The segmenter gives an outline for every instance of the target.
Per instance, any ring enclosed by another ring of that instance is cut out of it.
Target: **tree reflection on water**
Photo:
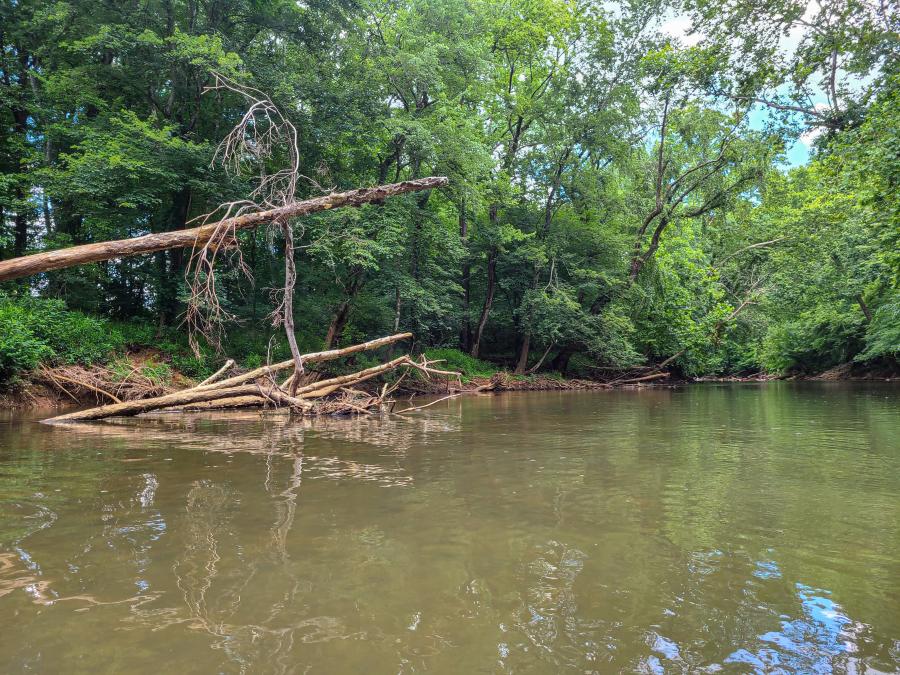
[[[699,403],[720,404],[752,430],[708,427],[710,412],[690,396],[510,397],[437,406],[409,419],[294,421],[283,415],[171,416],[51,429],[25,426],[0,465],[0,670],[58,672],[77,657],[79,670],[149,672],[188,666],[199,672],[401,672],[866,672],[895,670],[900,661],[896,608],[897,510],[896,458],[848,422],[828,431],[836,447],[822,450],[821,439],[833,416],[818,421],[809,444],[761,422],[739,416],[747,407],[737,391],[724,397],[700,393]],[[815,456],[815,476],[803,471]]]

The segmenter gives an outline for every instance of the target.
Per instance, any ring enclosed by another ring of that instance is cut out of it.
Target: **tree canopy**
[[[130,3],[97,3],[78,0],[0,0],[0,260],[63,247],[179,230],[223,204],[250,198],[251,182],[217,163],[217,147],[247,109],[238,91],[214,87],[219,76],[269,96],[297,131],[299,198],[440,174],[450,185],[351,210],[337,210],[237,234],[249,278],[236,262],[224,263],[215,290],[226,335],[250,331],[264,335],[282,277],[287,235],[296,247],[297,276],[292,313],[300,342],[330,347],[403,329],[414,333],[419,347],[452,347],[522,372],[540,368],[591,375],[594,370],[667,362],[686,374],[820,371],[849,361],[895,365],[900,347],[900,18],[892,3],[701,0],[604,3],[592,0],[138,0]],[[0,284],[0,300],[11,308],[49,297],[88,314],[164,327],[181,325],[187,310],[189,248],[59,270]],[[799,138],[810,145],[810,161],[790,167],[785,153]],[[691,23],[690,40],[667,29],[675,16]],[[272,173],[289,159],[277,151],[259,161]]]

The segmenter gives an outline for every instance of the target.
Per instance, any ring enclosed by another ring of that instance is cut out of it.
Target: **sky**
[[[701,42],[704,36],[698,33],[691,33],[691,19],[685,16],[675,15],[662,23],[660,27],[661,32],[677,39],[682,45],[687,47],[694,46]],[[792,167],[806,164],[810,159],[812,145],[817,135],[817,129],[803,134],[788,147],[785,154],[785,166]],[[763,129],[770,118],[771,112],[762,104],[753,106],[750,115],[750,127],[756,129]],[[793,51],[803,38],[803,29],[794,29],[782,42],[781,47],[789,52]],[[805,18],[809,19],[815,16],[815,0],[810,0]],[[814,99],[815,104],[826,102],[823,93],[820,101]],[[798,120],[803,117],[798,114]]]

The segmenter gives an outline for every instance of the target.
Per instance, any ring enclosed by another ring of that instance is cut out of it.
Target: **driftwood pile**
[[[423,357],[418,362],[406,354],[376,366],[355,372],[322,380],[306,377],[310,382],[294,382],[296,371],[280,384],[275,380],[276,373],[295,367],[293,359],[261,367],[244,373],[226,377],[235,364],[230,360],[215,374],[193,387],[148,398],[116,402],[51,418],[45,421],[53,423],[97,420],[113,417],[132,416],[154,411],[180,411],[225,408],[279,407],[305,415],[332,414],[367,414],[389,402],[389,396],[396,390],[405,374],[392,384],[385,384],[374,394],[355,388],[362,383],[395,370],[418,371],[429,377],[440,376],[460,379],[459,373],[437,369]],[[402,333],[343,348],[302,355],[303,365],[328,361],[389,345],[411,337],[412,333]],[[73,385],[84,387],[86,383],[74,381]]]

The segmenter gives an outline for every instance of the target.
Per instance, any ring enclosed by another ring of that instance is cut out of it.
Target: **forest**
[[[585,0],[1,0],[0,5],[0,262],[79,245],[181,231],[255,202],[259,179],[293,167],[297,200],[435,176],[447,178],[446,185],[242,230],[218,258],[215,282],[197,299],[197,266],[189,246],[48,271],[0,282],[0,381],[6,385],[43,364],[106,362],[132,348],[152,347],[166,354],[167,366],[199,379],[216,370],[226,354],[250,367],[291,357],[281,324],[288,324],[303,350],[334,349],[406,330],[414,335],[413,352],[440,355],[452,368],[586,377],[644,366],[666,366],[683,376],[816,374],[840,366],[896,371],[900,340],[900,12],[891,0],[656,0],[609,3]],[[249,99],[266,100],[295,134],[295,143],[242,138],[238,155],[223,153],[221,144],[245,117]],[[284,297],[286,251],[296,266],[291,305]]]

